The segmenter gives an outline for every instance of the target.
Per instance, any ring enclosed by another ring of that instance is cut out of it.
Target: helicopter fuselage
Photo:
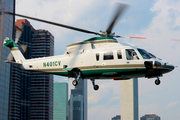
[[[69,77],[77,77],[73,71],[73,70],[78,69],[81,73],[81,77],[85,79],[107,79],[120,80],[124,80],[136,77],[136,78],[143,77],[151,78],[154,77],[161,76],[165,73],[172,71],[174,68],[174,66],[165,63],[161,60],[157,58],[150,53],[149,53],[144,50],[131,45],[127,44],[118,43],[115,38],[101,37],[96,37],[82,42],[74,43],[68,46],[66,51],[65,51],[64,55],[48,57],[32,59],[26,60],[22,62],[21,68],[28,70],[38,71],[57,75]]]

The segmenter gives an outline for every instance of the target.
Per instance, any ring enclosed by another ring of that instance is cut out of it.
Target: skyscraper
[[[71,90],[71,93],[70,102],[71,100],[70,104],[70,116],[72,116],[72,117],[71,118],[75,117],[75,116],[73,116],[75,114],[72,115],[73,111],[72,113],[71,110],[75,110],[79,109],[79,107],[83,107],[81,108],[82,114],[76,114],[76,116],[76,117],[79,115],[83,115],[83,120],[87,120],[87,80],[83,80],[81,79],[78,84],[78,85],[74,87],[76,88]],[[73,103],[73,101],[77,103],[78,104],[80,105],[75,105],[75,103]],[[70,119],[70,120],[74,120],[75,119]],[[80,101],[81,103],[81,104],[79,103]],[[80,117],[80,116],[78,117],[79,119]],[[82,103],[82,106],[81,105]]]
[[[147,114],[143,116],[139,119],[142,120],[160,120],[160,117],[155,114]]]
[[[66,83],[54,83],[54,89],[53,93],[54,91],[53,98],[53,120],[68,120],[68,84]]]
[[[14,16],[9,15],[5,14],[4,15],[4,11],[13,12],[15,12],[15,0],[0,0],[0,52],[1,50],[0,55],[0,120],[6,120],[8,119],[8,115],[9,95],[10,75],[10,64],[4,63],[10,51],[8,48],[3,46],[3,41],[5,37],[13,38],[14,20]]]
[[[53,75],[48,74],[44,73],[36,72],[31,72],[30,92],[31,93],[30,100],[30,118],[33,119],[47,119],[52,120],[53,118]],[[42,57],[53,56],[54,54],[54,38],[50,32],[46,30],[37,30],[32,34],[31,53],[31,57],[33,58]]]
[[[70,99],[70,116],[69,114],[70,119],[68,120],[85,120],[83,118],[84,116],[83,111],[84,113],[84,108],[83,104],[84,100],[83,102],[83,96],[82,95],[74,94],[75,95],[71,94]]]
[[[17,119],[24,120],[37,119],[41,119],[52,120],[53,118],[53,76],[48,74],[30,71],[24,70],[21,69],[16,66],[12,66],[11,84],[10,101],[10,106],[9,119]],[[54,54],[54,38],[50,32],[46,30],[35,30],[31,24],[25,19],[21,20],[17,20],[16,23],[16,28],[20,28],[23,32],[19,41],[18,45],[24,44],[22,45],[27,45],[27,51],[24,55],[26,59],[51,56]]]

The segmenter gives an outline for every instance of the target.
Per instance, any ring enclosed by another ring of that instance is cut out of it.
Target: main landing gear
[[[93,79],[91,79],[94,89],[94,90],[98,90],[99,88],[99,86],[97,85],[95,85],[95,80]]]
[[[79,69],[75,69],[73,72],[75,75],[75,80],[72,81],[72,84],[75,86],[79,85],[78,84],[80,79],[82,79],[81,75],[81,71]],[[94,89],[94,90],[98,90],[99,88],[99,86],[97,85],[95,85],[95,80],[93,79],[91,79]]]
[[[75,86],[77,86],[79,81],[81,78],[81,71],[77,69],[78,70],[74,71],[74,73],[76,76],[75,80],[72,81],[72,84]]]
[[[73,80],[72,83],[74,86],[77,86],[79,81],[77,80]]]
[[[159,75],[155,81],[155,84],[158,85],[161,83],[160,78],[159,80]]]

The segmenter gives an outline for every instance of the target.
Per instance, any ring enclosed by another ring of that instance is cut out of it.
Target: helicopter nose
[[[169,70],[170,71],[174,70],[175,66],[170,64],[166,65],[168,64],[164,65],[164,68]]]

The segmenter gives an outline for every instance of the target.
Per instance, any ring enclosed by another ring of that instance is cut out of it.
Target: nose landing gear
[[[97,85],[95,85],[95,80],[93,79],[91,79],[94,89],[94,90],[98,90],[99,88],[99,86]]]
[[[159,80],[159,75],[155,81],[155,84],[158,85],[161,83],[160,78]]]

